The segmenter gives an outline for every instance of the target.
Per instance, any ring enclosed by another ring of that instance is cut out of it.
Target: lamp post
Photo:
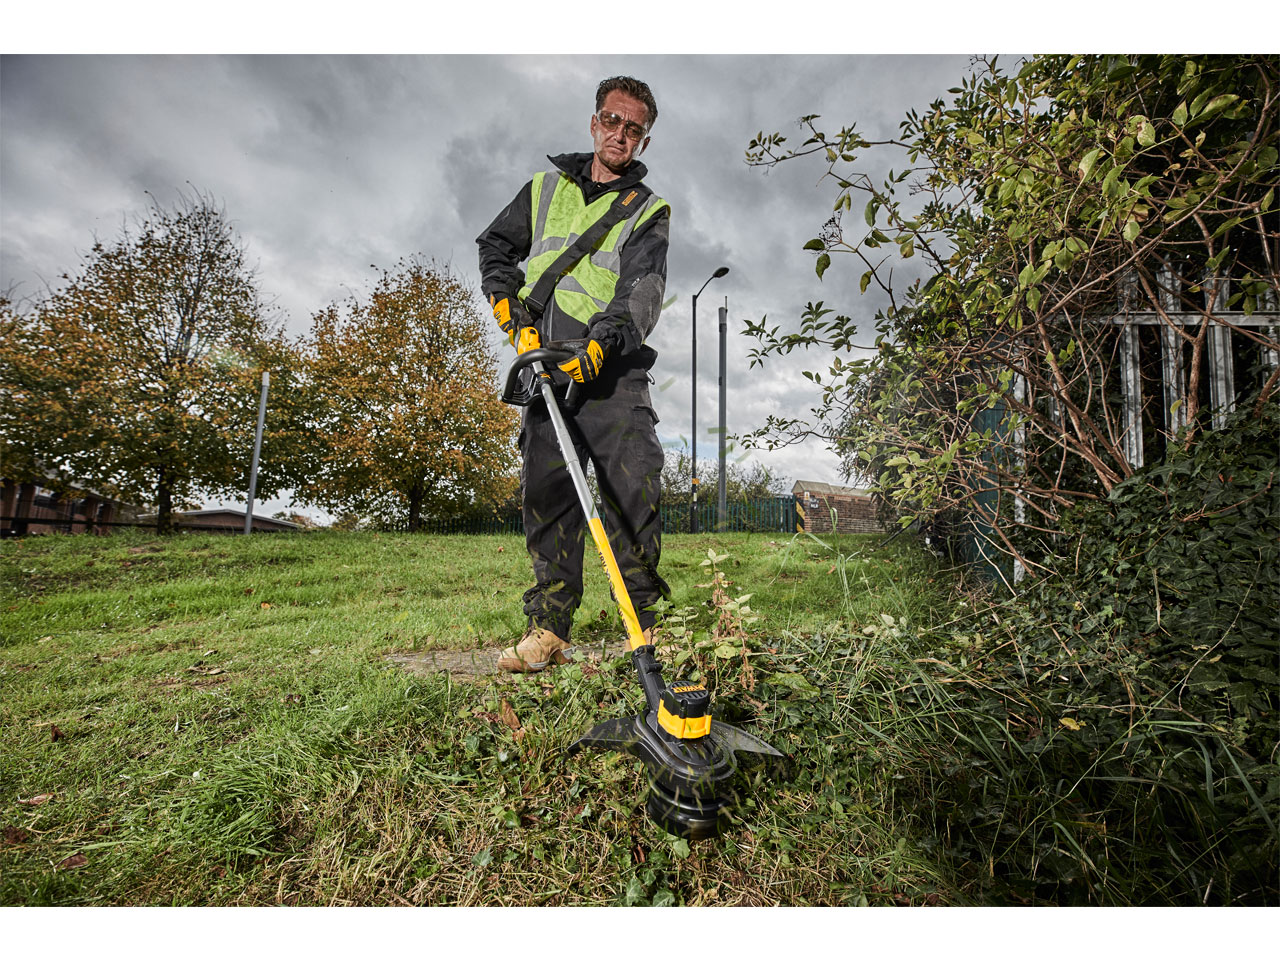
[[[696,443],[697,431],[697,352],[696,319],[697,299],[711,280],[725,276],[729,271],[728,267],[721,265],[692,297],[692,466],[691,475],[692,501],[690,509],[690,533],[698,532],[697,510],[698,506],[698,487]]]
[[[719,413],[718,462],[718,486],[717,531],[724,532],[727,528],[726,477],[726,439],[727,433],[726,410],[726,356],[727,300],[726,296],[725,305],[719,308]]]

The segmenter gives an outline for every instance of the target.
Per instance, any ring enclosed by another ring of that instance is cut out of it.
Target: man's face
[[[601,163],[615,173],[621,174],[637,154],[643,151],[649,141],[648,136],[633,140],[636,126],[643,128],[647,127],[647,109],[641,101],[621,91],[615,90],[607,94],[602,107],[591,119],[590,128],[594,144],[594,153]],[[623,121],[609,131],[599,117],[610,115],[621,117]],[[629,126],[632,136],[628,135]]]

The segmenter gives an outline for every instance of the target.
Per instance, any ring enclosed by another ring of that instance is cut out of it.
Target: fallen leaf
[[[65,739],[65,735],[56,724],[52,724],[50,729],[51,731],[51,738],[54,743],[60,739]]]
[[[61,861],[55,866],[55,870],[66,870],[79,868],[87,865],[87,858],[82,854],[78,853],[70,856]]]
[[[505,548],[501,546],[497,547],[497,552],[502,553],[504,552]]]
[[[507,700],[503,699],[500,705],[500,721],[511,729],[516,740],[520,740],[524,734],[521,724],[517,716]]]
[[[254,589],[250,587],[244,589],[244,595],[248,596],[253,595]]]
[[[1070,717],[1062,717],[1059,722],[1063,726],[1072,731],[1079,731],[1083,725],[1081,723]]]
[[[27,831],[19,827],[5,826],[3,830],[3,839],[6,844],[18,844],[26,842],[31,835]]]
[[[187,671],[202,675],[211,676],[221,674],[225,672],[223,668],[217,667],[205,667],[198,665],[187,668]]]
[[[19,798],[18,803],[24,805],[38,806],[43,804],[54,798],[54,795],[50,793],[44,793],[25,799]]]
[[[262,602],[260,605],[261,609],[270,609],[271,605],[269,602]]]
[[[302,699],[298,694],[289,694],[282,698],[282,703],[300,703]]]

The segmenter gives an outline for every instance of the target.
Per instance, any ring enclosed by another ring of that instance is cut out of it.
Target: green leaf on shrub
[[[830,264],[830,257],[828,253],[823,253],[818,258],[815,269],[818,277],[821,278]]]
[[[1094,148],[1083,157],[1080,163],[1079,167],[1082,178],[1088,179],[1096,163],[1102,148]]]
[[[1149,147],[1154,145],[1155,141],[1155,135],[1154,126],[1145,117],[1140,123],[1137,135],[1137,142],[1144,147]]]
[[[1210,101],[1204,109],[1201,115],[1201,119],[1221,110],[1239,99],[1238,94],[1223,94]]]

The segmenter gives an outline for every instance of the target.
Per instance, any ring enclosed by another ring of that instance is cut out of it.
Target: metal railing
[[[798,528],[795,498],[790,496],[728,502],[723,532],[769,532],[792,533]],[[19,536],[28,532],[27,527],[46,527],[62,533],[83,532],[96,528],[128,527],[158,529],[157,521],[101,521],[63,514],[50,516],[53,511],[46,508],[24,517],[0,517],[0,536]],[[520,534],[524,532],[523,518],[519,510],[495,516],[462,516],[424,519],[420,525],[420,532],[435,535],[468,535]],[[687,533],[689,529],[689,509],[687,503],[676,502],[662,505],[660,513],[663,533]],[[716,503],[699,504],[698,529],[703,532],[712,533],[721,531]],[[236,532],[238,525],[215,525],[190,523],[174,517],[174,530]],[[407,523],[384,529],[407,532]],[[256,529],[254,532],[281,532]]]
[[[724,532],[794,532],[796,528],[795,497],[782,496],[727,503]],[[422,532],[441,535],[460,534],[520,534],[524,532],[522,515],[518,512],[490,517],[459,517],[424,520],[421,525]],[[660,516],[663,533],[688,533],[690,520],[688,503],[679,501],[661,505]],[[698,505],[698,530],[705,532],[717,532],[720,528],[717,505],[712,503]],[[406,525],[398,525],[396,530],[408,530]]]

